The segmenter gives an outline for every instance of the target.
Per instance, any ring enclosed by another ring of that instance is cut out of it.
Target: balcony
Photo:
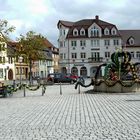
[[[96,63],[103,62],[103,57],[90,57],[92,58],[88,58],[88,62],[91,63]]]

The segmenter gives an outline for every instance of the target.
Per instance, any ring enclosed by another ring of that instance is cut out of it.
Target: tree
[[[8,21],[6,20],[0,20],[0,32],[4,37],[5,38],[0,38],[0,41],[4,41],[2,40],[6,41],[10,40],[8,36],[11,31],[12,33],[15,29],[15,27],[14,26],[10,26],[8,25]]]
[[[26,57],[26,59],[29,64],[29,69],[30,67],[29,74],[29,82],[31,86],[32,80],[32,70],[31,72],[32,66],[32,61],[42,60],[46,59],[45,52],[44,54],[45,44],[45,37],[44,37],[40,34],[38,34],[32,31],[28,31],[30,32],[27,32],[25,36],[23,35],[21,35],[19,39],[17,40],[19,40],[19,44],[18,55],[22,55],[25,59]]]

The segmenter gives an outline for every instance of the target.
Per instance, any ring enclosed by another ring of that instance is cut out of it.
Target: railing
[[[90,63],[103,62],[103,57],[90,57],[92,58],[88,58],[88,62]]]

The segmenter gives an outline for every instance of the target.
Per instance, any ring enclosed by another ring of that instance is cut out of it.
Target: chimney
[[[95,17],[96,20],[99,20],[99,16],[97,14]]]

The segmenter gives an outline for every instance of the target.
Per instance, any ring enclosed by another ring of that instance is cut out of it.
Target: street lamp
[[[23,57],[21,56],[19,57],[20,69],[20,89],[21,87],[21,77],[22,71],[21,64],[23,60]]]

